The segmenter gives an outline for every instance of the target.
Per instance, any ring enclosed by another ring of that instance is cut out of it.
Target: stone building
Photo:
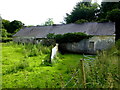
[[[69,24],[61,25],[45,26],[39,26],[25,27],[23,28],[14,35],[13,36],[13,41],[18,42],[26,43],[25,42],[37,43],[41,42],[45,39],[46,39],[47,34],[51,33],[58,34],[72,33],[77,32],[82,32],[88,35],[93,35],[93,37],[89,39],[85,39],[79,42],[69,43],[64,43],[60,45],[59,46],[61,50],[77,53],[81,53],[94,54],[98,51],[100,51],[111,47],[115,42],[115,24],[111,22],[102,23],[92,22],[87,22],[89,23],[75,24]]]

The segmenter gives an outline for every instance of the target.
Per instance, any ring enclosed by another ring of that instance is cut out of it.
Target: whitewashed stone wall
[[[89,39],[85,39],[79,42],[69,43],[64,43],[60,45],[61,51],[62,49],[69,52],[80,53],[92,54],[96,54],[97,51],[99,51],[110,48],[111,46],[115,44],[115,36],[95,36]]]
[[[29,37],[31,38],[25,37],[24,38],[18,37],[13,37],[13,41],[19,43],[17,42],[24,43],[34,43],[35,42],[34,37]]]

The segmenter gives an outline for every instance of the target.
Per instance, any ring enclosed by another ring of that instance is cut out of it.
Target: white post
[[[56,46],[53,48],[52,49],[51,56],[51,60],[54,58],[57,53],[58,49],[58,44],[56,42]]]

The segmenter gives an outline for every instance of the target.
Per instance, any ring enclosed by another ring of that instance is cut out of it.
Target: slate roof
[[[114,35],[115,31],[115,24],[111,22],[104,23],[90,22],[89,23],[75,24],[67,24],[63,25],[49,26],[39,26],[25,27],[23,28],[14,35],[12,36],[25,37],[32,37],[41,38],[45,38],[47,34],[52,33],[59,34],[70,33],[77,32],[81,32],[85,33],[89,35]]]

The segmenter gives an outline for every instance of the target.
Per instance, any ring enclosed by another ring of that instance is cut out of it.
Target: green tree
[[[48,18],[47,22],[46,20],[45,23],[44,22],[43,26],[50,26],[54,24],[53,19],[52,18]]]
[[[21,21],[15,20],[11,22],[10,23],[10,28],[8,30],[9,33],[14,33],[17,29],[17,31],[23,27],[24,25]]]
[[[91,2],[78,2],[75,7],[70,14],[66,14],[65,21],[67,24],[70,23],[74,23],[78,20],[82,20],[81,19],[83,20],[92,21],[96,20],[97,17],[96,17],[98,10],[99,5],[96,3],[92,4]]]
[[[120,9],[114,9],[111,11],[107,12],[107,16],[106,16],[108,20],[113,21],[111,22],[115,22],[115,26],[116,32],[115,30],[116,38],[115,37],[116,41],[119,39],[120,39]]]
[[[120,2],[106,2],[106,0],[103,0],[102,4],[101,2],[100,12],[98,18],[99,16],[98,20],[102,21],[101,20],[107,21],[105,20],[115,22],[115,27],[116,31],[115,32],[116,36],[115,40],[118,41],[116,40],[120,39],[120,21],[119,23],[120,19]]]
[[[7,37],[8,34],[6,29],[0,29],[0,30],[2,33],[2,37]]]
[[[107,19],[108,19],[112,21],[113,22],[119,22],[120,20],[120,9],[114,9],[111,11],[107,12],[107,17],[106,15]]]
[[[102,19],[106,19],[107,13],[108,12],[114,9],[120,9],[120,2],[106,2],[106,0],[103,0],[101,4],[99,16],[99,20]]]
[[[15,20],[11,22],[8,20],[2,19],[2,28],[6,29],[8,33],[13,33],[17,30],[18,30],[24,26],[24,25],[21,21]]]
[[[10,21],[8,20],[2,19],[2,28],[6,29],[7,31],[7,33],[10,27]]]

